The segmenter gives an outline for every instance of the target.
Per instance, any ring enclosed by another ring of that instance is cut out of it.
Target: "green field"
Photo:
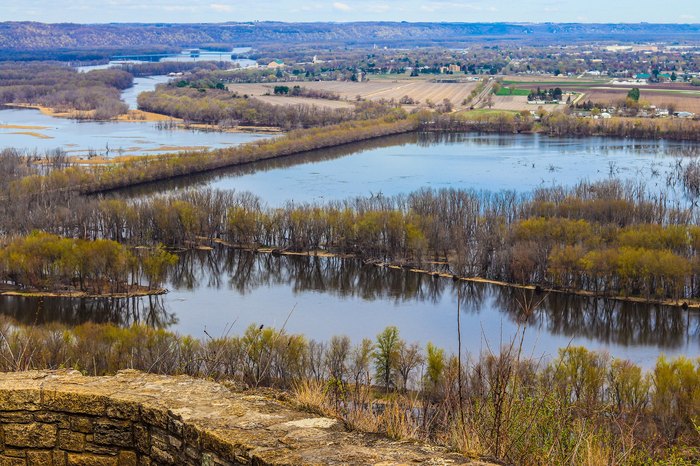
[[[471,110],[466,110],[458,113],[462,116],[466,118],[472,117],[473,118],[480,118],[489,115],[495,116],[498,115],[512,115],[519,114],[519,111],[511,110],[484,109],[483,109],[475,109]]]
[[[531,91],[527,89],[519,89],[504,87],[502,87],[495,92],[495,95],[500,96],[528,96]]]

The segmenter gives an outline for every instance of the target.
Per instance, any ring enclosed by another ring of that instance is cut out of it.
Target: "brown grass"
[[[51,128],[46,126],[28,125],[24,125],[4,124],[0,124],[0,129],[9,129],[32,130],[44,130],[49,129]]]
[[[531,111],[536,111],[540,105],[528,104],[527,96],[499,96],[493,95],[493,100],[494,104],[492,109],[497,110]],[[541,106],[547,111],[561,110],[567,106],[564,104],[557,105],[551,104]]]
[[[16,132],[11,132],[7,134],[25,135],[41,139],[53,139],[53,137],[45,134],[32,131],[14,131]]]
[[[57,111],[56,109],[28,103],[10,103],[5,106],[16,108],[26,108],[39,110],[42,114],[53,117],[66,118],[91,117],[95,112],[91,110],[87,111],[72,110],[68,111]],[[155,113],[138,110],[130,110],[125,114],[119,115],[116,119],[117,121],[126,122],[161,121],[171,120],[182,121],[179,119]],[[2,125],[0,128],[25,129],[46,129],[46,127],[35,126],[29,127],[24,127],[20,125]]]
[[[125,114],[119,115],[117,118],[118,121],[125,122],[141,122],[146,121],[150,122],[157,121],[166,121],[170,120],[177,121],[181,121],[180,119],[156,113],[139,110],[130,110]]]
[[[354,107],[351,103],[344,100],[333,100],[316,98],[300,97],[277,96],[273,95],[269,96],[261,95],[255,97],[264,102],[275,105],[284,105],[288,106],[297,105],[310,105],[324,108],[335,109],[342,108],[350,108]]]
[[[283,132],[280,128],[268,126],[239,126],[228,128],[215,125],[196,123],[189,123],[185,124],[181,123],[176,126],[183,129],[196,129],[206,131],[212,131],[230,133],[279,133]]]
[[[192,151],[199,151],[204,150],[210,148],[207,146],[170,146],[164,145],[159,147],[144,149],[140,149],[144,152],[165,152]]]

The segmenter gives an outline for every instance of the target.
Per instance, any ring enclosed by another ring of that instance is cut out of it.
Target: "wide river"
[[[510,289],[487,285],[462,284],[460,289],[450,280],[363,265],[359,261],[309,257],[276,257],[221,249],[210,252],[185,253],[179,265],[171,271],[167,286],[171,292],[160,298],[92,301],[61,299],[0,298],[0,311],[28,323],[58,321],[73,324],[94,320],[126,324],[138,320],[194,336],[238,334],[253,323],[285,328],[318,340],[328,340],[332,335],[346,334],[354,341],[374,337],[387,325],[396,325],[404,339],[424,344],[430,341],[451,351],[456,351],[457,294],[462,295],[461,311],[463,347],[472,354],[497,349],[524,332],[524,347],[529,355],[550,357],[569,343],[606,351],[649,367],[659,354],[700,356],[700,314],[695,311],[559,295],[533,297]],[[323,202],[356,196],[407,193],[423,187],[530,191],[540,186],[572,185],[582,180],[603,180],[613,176],[632,182],[646,182],[650,193],[666,193],[673,199],[684,201],[683,189],[667,182],[677,163],[683,163],[698,155],[698,146],[681,143],[603,139],[554,139],[537,136],[505,136],[460,134],[443,137],[432,134],[410,134],[318,151],[199,176],[193,176],[111,194],[118,196],[144,196],[202,187],[251,191],[273,206],[293,202]],[[537,303],[529,318],[522,319],[524,303]]]

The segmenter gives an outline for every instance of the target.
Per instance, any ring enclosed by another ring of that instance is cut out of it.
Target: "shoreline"
[[[6,103],[1,106],[16,109],[31,109],[39,111],[42,114],[53,118],[76,119],[74,120],[101,122],[128,122],[181,121],[179,119],[160,114],[138,110],[130,110],[126,113],[111,119],[80,118],[81,115],[90,115],[94,110],[83,111],[74,109],[69,111],[58,111],[54,108],[42,106],[42,105],[26,103]],[[9,127],[15,127],[23,125],[11,125],[10,123]],[[46,129],[46,127],[41,128]]]
[[[229,128],[221,128],[215,125],[200,123],[187,123],[180,118],[137,109],[130,109],[125,113],[111,119],[80,118],[80,115],[88,115],[93,111],[86,111],[74,110],[63,112],[50,107],[27,103],[4,103],[3,107],[18,109],[30,109],[39,111],[43,115],[53,118],[73,119],[81,121],[124,123],[165,122],[172,122],[175,128],[182,130],[195,130],[205,132],[282,134],[286,132],[279,127],[261,126],[237,126]],[[1,124],[0,129],[32,129],[37,130],[47,129],[51,127],[34,125]]]
[[[157,296],[167,294],[168,290],[164,288],[155,288],[151,289],[136,290],[128,292],[112,293],[91,293],[83,291],[22,291],[14,290],[0,291],[0,296],[34,298],[67,298],[90,299],[122,299],[138,297]]]

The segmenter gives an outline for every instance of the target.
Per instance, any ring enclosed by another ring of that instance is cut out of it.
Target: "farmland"
[[[674,107],[676,111],[684,111],[696,113],[700,113],[700,93],[691,93],[680,91],[666,91],[654,89],[641,88],[641,101],[660,108]],[[614,89],[606,88],[604,89],[592,89],[586,92],[584,98],[594,103],[598,103],[604,105],[615,105],[626,99],[628,88]]]
[[[274,85],[270,84],[230,84],[228,89],[242,95],[261,96],[265,99],[274,99],[276,104],[289,103],[311,103],[322,106],[343,105],[343,101],[368,100],[393,100],[398,101],[407,96],[418,104],[439,103],[447,99],[455,106],[460,106],[464,100],[468,98],[473,89],[477,86],[477,82],[449,83],[430,82],[424,78],[414,79],[378,79],[366,82],[336,81],[320,81],[299,83],[305,88],[332,92],[340,96],[341,101],[331,101],[323,99],[316,99],[300,98],[301,100],[285,97],[264,96],[272,93]]]
[[[504,108],[517,109],[521,99],[509,95],[511,90],[517,96],[538,88],[545,88],[560,87],[564,92],[573,91],[584,94],[578,101],[582,102],[587,101],[605,106],[618,105],[626,99],[628,91],[636,84],[614,85],[611,79],[597,79],[599,80],[538,76],[506,76],[501,83],[505,86],[496,94],[494,101],[494,108]],[[682,83],[656,83],[635,85],[641,89],[641,102],[661,108],[671,107],[677,111],[700,113],[700,91],[697,87]]]

